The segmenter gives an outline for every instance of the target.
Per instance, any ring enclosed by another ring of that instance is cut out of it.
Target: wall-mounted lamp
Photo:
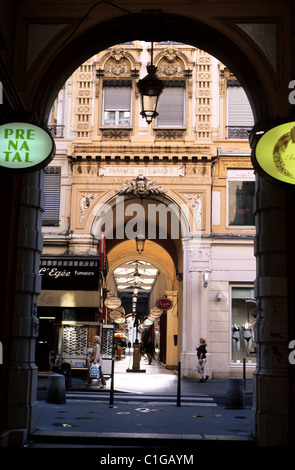
[[[203,287],[206,288],[207,288],[209,279],[209,274],[207,270],[203,272]]]
[[[216,300],[219,301],[221,301],[222,297],[222,293],[220,292],[218,292],[216,296]]]
[[[137,83],[138,90],[141,96],[141,106],[142,110],[140,114],[145,118],[148,124],[152,123],[152,119],[158,116],[157,108],[158,104],[159,98],[163,90],[164,86],[163,82],[156,76],[156,72],[157,68],[153,64],[153,41],[151,44],[151,64],[147,66],[148,75],[147,75]]]

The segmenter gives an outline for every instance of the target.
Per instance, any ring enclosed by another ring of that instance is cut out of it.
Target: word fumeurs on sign
[[[40,127],[29,123],[14,122],[4,124],[0,126],[0,167],[6,169],[19,172],[32,172],[44,167],[51,161],[54,155],[55,146],[53,138],[48,131]]]

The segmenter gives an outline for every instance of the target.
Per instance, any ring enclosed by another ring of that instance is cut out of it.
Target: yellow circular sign
[[[19,172],[28,172],[35,171],[45,166],[51,161],[54,156],[55,145],[52,137],[48,131],[40,127],[30,123],[18,122],[10,122],[0,126],[0,167]]]
[[[256,162],[265,174],[265,176],[268,176],[278,182],[295,185],[295,122],[290,122],[275,127],[266,132],[260,139],[257,144],[255,150],[255,156]],[[254,161],[253,164],[256,166]]]

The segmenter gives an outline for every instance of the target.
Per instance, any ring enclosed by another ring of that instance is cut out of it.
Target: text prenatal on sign
[[[0,167],[19,172],[28,172],[35,171],[45,166],[53,159],[55,147],[54,141],[50,133],[41,127],[30,123],[16,122],[4,124],[0,126]]]

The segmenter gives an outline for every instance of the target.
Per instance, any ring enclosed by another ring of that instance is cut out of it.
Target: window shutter
[[[254,123],[253,115],[251,107],[246,94],[243,88],[239,86],[229,86],[227,90],[228,112],[228,126],[240,126],[253,127]]]
[[[168,86],[163,90],[158,109],[159,116],[157,118],[157,126],[184,126],[184,108],[185,88],[182,86]]]
[[[117,110],[122,111],[129,111],[131,107],[131,88],[128,86],[104,86],[104,111],[115,111]]]
[[[42,226],[59,226],[60,198],[61,174],[61,167],[47,167],[44,169],[45,171],[44,189],[45,193],[45,210],[42,216]]]

